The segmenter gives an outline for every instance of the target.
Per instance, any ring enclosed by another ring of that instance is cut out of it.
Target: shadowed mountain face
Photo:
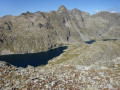
[[[5,16],[1,18],[0,19],[0,54],[11,54],[18,53],[16,54],[25,53],[31,53],[38,52],[50,49],[56,47],[58,47],[64,44],[69,44],[74,42],[87,41],[97,39],[119,39],[120,37],[120,14],[114,13],[105,12],[101,12],[91,16],[87,13],[79,10],[78,9],[74,9],[70,11],[64,6],[62,6],[57,10],[59,11],[52,11],[48,13],[46,12],[41,12],[29,13],[31,12],[22,13],[21,15],[17,16]]]

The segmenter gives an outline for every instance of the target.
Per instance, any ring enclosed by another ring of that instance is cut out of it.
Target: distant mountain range
[[[34,13],[28,12],[20,14],[22,15],[16,16],[12,16],[8,15],[1,18],[0,19],[0,54],[10,54],[31,53],[43,51],[63,45],[79,42],[84,41],[94,40],[111,39],[119,39],[120,37],[120,13],[116,13],[102,12],[92,15],[91,15],[88,13],[81,11],[77,9],[76,8],[70,11],[64,6],[60,6],[60,7],[57,11],[45,12],[41,12],[39,11]]]

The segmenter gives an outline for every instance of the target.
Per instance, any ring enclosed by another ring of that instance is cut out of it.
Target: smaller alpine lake
[[[91,44],[97,41],[95,40],[91,40],[89,41],[85,41],[86,44]],[[102,41],[116,41],[118,39],[102,39]]]

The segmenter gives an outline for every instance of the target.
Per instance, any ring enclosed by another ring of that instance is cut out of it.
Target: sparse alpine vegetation
[[[17,54],[34,53],[48,50],[54,48],[66,45],[69,48],[59,56],[49,60],[47,65],[43,66],[33,67],[28,65],[27,68],[17,67],[3,61],[0,61],[0,89],[3,90],[62,90],[68,90],[66,89],[73,90],[119,90],[120,88],[120,30],[120,14],[118,13],[101,12],[93,15],[89,15],[89,13],[84,12],[77,9],[69,10],[64,6],[61,6],[57,11],[45,12],[40,12],[40,11],[33,13],[29,12],[23,13],[18,16],[5,16],[0,19],[0,55],[11,54]]]

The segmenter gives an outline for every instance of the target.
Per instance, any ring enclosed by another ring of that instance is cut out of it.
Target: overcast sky
[[[42,11],[48,12],[54,10],[56,11],[61,5],[65,5],[68,10],[70,10],[74,8],[76,8],[83,11],[87,12],[91,14],[93,14],[97,12],[104,11],[109,11],[113,13],[118,12],[120,12],[120,0],[0,0],[0,17],[4,16],[5,15],[18,15],[24,12],[29,11],[31,12]]]

